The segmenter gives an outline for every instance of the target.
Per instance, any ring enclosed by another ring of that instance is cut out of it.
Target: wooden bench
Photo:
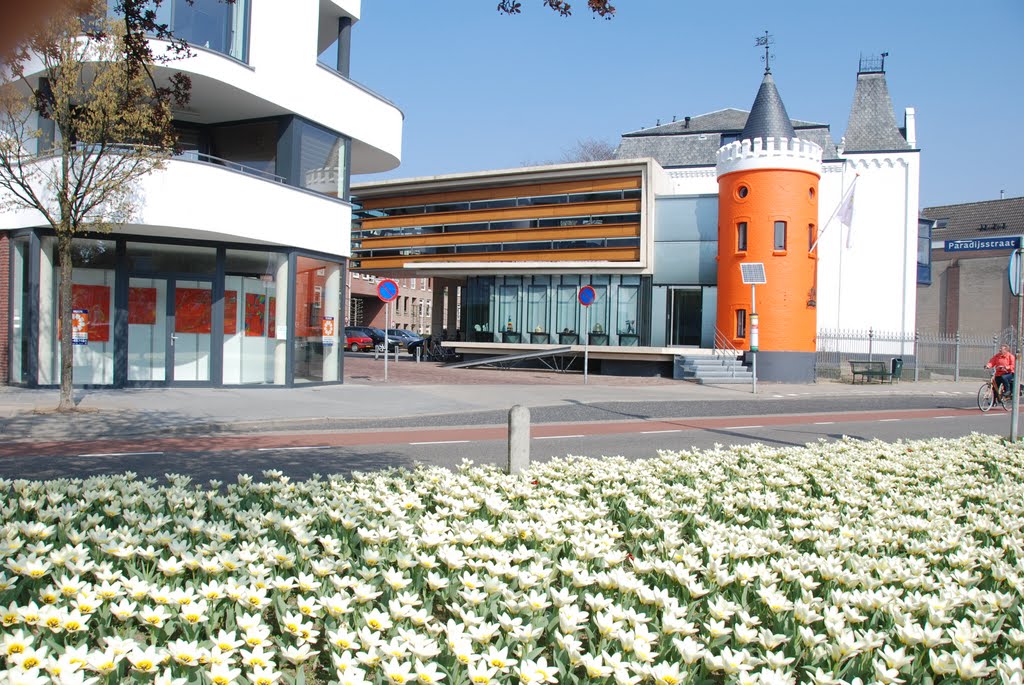
[[[850,367],[853,377],[852,383],[857,383],[857,378],[859,375],[864,383],[871,378],[877,378],[882,382],[888,381],[892,384],[894,376],[887,362],[881,361],[853,360],[849,360]]]

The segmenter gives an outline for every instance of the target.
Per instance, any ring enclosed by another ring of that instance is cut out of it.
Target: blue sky
[[[921,206],[977,201],[1024,195],[1024,175],[1021,171],[1024,69],[1024,0],[862,2],[756,2],[704,3],[687,0],[616,0],[617,14],[610,22],[593,17],[580,0],[572,17],[563,19],[543,6],[542,0],[523,0],[523,14],[512,17],[497,14],[494,0],[363,0],[361,20],[353,30],[352,77],[397,104],[405,114],[402,166],[388,173],[356,177],[355,182],[506,168],[557,159],[579,139],[595,138],[615,145],[622,133],[728,107],[750,109],[763,73],[762,52],[753,43],[766,29],[774,37],[772,72],[791,118],[830,124],[837,143],[847,124],[859,58],[887,51],[887,79],[898,123],[902,124],[904,107],[915,107],[922,155]]]

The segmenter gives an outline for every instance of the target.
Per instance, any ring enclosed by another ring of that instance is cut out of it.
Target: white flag
[[[845,195],[837,211],[836,215],[842,225],[847,228],[847,233],[846,248],[852,248],[852,228],[854,192],[858,176],[855,176],[854,180]]]

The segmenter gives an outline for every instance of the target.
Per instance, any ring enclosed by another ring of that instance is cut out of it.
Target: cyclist
[[[1015,367],[1015,356],[1011,353],[1007,344],[1002,344],[997,352],[988,362],[985,368],[994,368],[997,397],[1010,394],[1014,379]]]

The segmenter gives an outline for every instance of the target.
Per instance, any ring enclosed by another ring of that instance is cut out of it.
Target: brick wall
[[[10,303],[9,292],[10,242],[8,233],[0,233],[0,385],[8,385],[10,376],[9,371],[9,337]]]
[[[1009,292],[1006,272],[1007,254],[978,253],[958,256],[954,258],[934,259],[932,285],[918,287],[917,314],[917,329],[923,332],[953,334],[958,331],[963,335],[988,335],[997,333],[1016,323],[1016,300]]]

